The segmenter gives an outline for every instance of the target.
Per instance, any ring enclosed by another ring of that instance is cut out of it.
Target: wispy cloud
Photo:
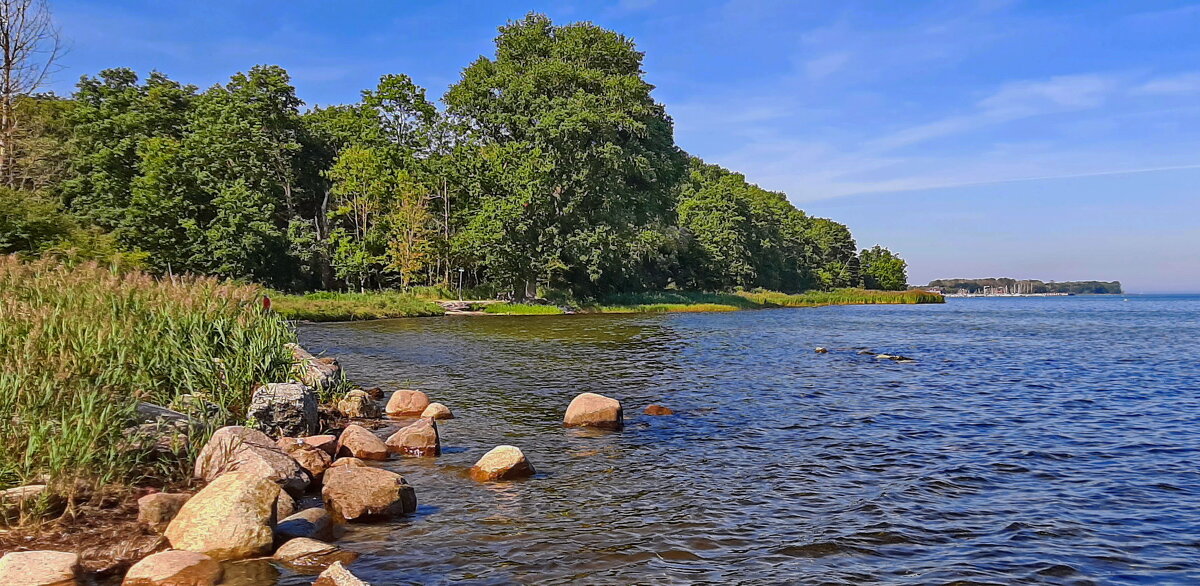
[[[1158,77],[1147,81],[1133,90],[1135,94],[1154,95],[1177,95],[1200,94],[1200,72],[1191,72],[1170,76]]]

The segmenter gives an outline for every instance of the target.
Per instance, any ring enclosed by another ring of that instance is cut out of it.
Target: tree
[[[863,249],[859,255],[863,285],[866,289],[891,290],[899,291],[907,289],[907,283],[906,262],[886,248],[877,245],[869,249]]]
[[[0,0],[0,179],[6,187],[17,187],[17,176],[15,172],[16,150],[16,137],[19,127],[17,109],[20,98],[32,95],[41,88],[62,50],[59,31],[54,23],[46,0]]]
[[[855,241],[846,225],[824,218],[811,218],[808,233],[816,252],[816,265],[814,271],[818,287],[827,290],[848,287],[855,287],[861,284]]]
[[[533,295],[536,282],[565,287],[581,294],[604,292],[634,279],[633,271],[650,251],[639,247],[639,234],[672,214],[672,190],[683,170],[684,157],[673,141],[671,120],[649,94],[653,87],[643,80],[642,55],[626,37],[585,22],[556,27],[545,15],[532,14],[500,28],[494,58],[481,57],[463,71],[462,78],[444,97],[449,113],[473,142],[492,176],[481,181],[476,214],[468,221],[466,240],[496,279],[508,283],[519,297]]]

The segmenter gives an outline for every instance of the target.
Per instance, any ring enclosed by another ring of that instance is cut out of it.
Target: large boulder
[[[339,438],[336,451],[337,457],[348,456],[368,460],[384,460],[388,459],[389,450],[385,442],[369,430],[361,426],[353,424],[346,427]]]
[[[319,482],[324,471],[329,467],[333,460],[332,456],[323,450],[307,443],[303,439],[295,438],[282,438],[275,443],[280,449],[291,457],[310,475],[314,482]]]
[[[279,521],[275,528],[276,541],[286,541],[293,538],[302,537],[327,541],[334,539],[333,528],[333,521],[331,516],[324,508],[309,508],[298,512]]]
[[[254,391],[247,413],[260,427],[271,435],[294,436],[315,434],[319,428],[318,400],[314,388],[302,383],[271,383],[263,385]]]
[[[158,533],[164,532],[184,504],[189,500],[191,495],[179,493],[160,493],[147,494],[138,499],[138,521]]]
[[[347,564],[353,562],[359,555],[355,552],[344,550],[331,544],[303,537],[299,537],[291,540],[280,547],[273,556],[275,560],[293,567],[308,569],[323,569],[336,562],[341,562]]]
[[[345,467],[367,467],[367,464],[361,459],[353,457],[343,457],[336,460],[331,464],[330,468]]]
[[[388,400],[385,411],[389,415],[420,415],[430,404],[430,399],[424,392],[417,390],[400,389],[394,392]]]
[[[262,432],[245,427],[231,426],[218,429],[201,451],[195,465],[194,476],[209,482],[225,473],[234,471],[245,472],[272,480],[290,493],[298,495],[303,493],[311,479],[308,473],[290,456],[281,451],[274,442]]]
[[[121,586],[211,586],[219,583],[223,574],[221,566],[216,560],[204,554],[181,550],[172,550],[153,554],[134,564],[128,571]]]
[[[411,424],[401,429],[389,437],[385,442],[389,449],[393,453],[409,456],[423,457],[440,455],[440,440],[437,425],[432,419],[422,418]]]
[[[269,553],[274,539],[273,530],[276,520],[276,504],[281,492],[279,486],[271,480],[250,472],[231,472],[218,477],[187,501],[168,527],[165,534],[173,548],[203,553],[219,561],[244,559]]]
[[[415,512],[416,506],[415,490],[400,475],[386,470],[367,467],[344,466],[332,468],[326,473],[322,496],[328,510],[335,517],[346,521],[374,518],[383,518]]]
[[[78,584],[79,556],[74,553],[51,551],[29,551],[25,552],[11,552],[0,557],[0,584],[7,586],[73,586]]]
[[[623,424],[623,416],[622,407],[619,401],[605,396],[593,393],[582,393],[572,400],[566,412],[563,425],[571,427],[582,426],[610,429],[620,429]]]
[[[308,386],[320,389],[331,389],[341,382],[343,377],[342,370],[336,359],[330,358],[317,358],[297,344],[287,344],[296,362],[296,372],[297,380]]]
[[[534,468],[528,461],[521,450],[514,446],[502,445],[494,448],[485,454],[470,470],[470,475],[474,480],[483,481],[508,480],[532,476],[535,472]]]
[[[345,568],[341,562],[335,562],[319,575],[313,586],[370,586],[370,584],[358,578]]]
[[[434,402],[429,404],[421,414],[421,417],[439,420],[451,419],[454,417],[452,412],[448,407],[441,403]]]
[[[349,418],[377,418],[382,415],[382,411],[377,403],[372,399],[368,393],[360,389],[355,389],[348,392],[337,404],[337,411]]]

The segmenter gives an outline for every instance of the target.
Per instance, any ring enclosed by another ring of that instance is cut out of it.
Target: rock
[[[674,414],[673,410],[664,406],[656,404],[651,404],[644,409],[644,414],[652,416],[665,416]]]
[[[324,471],[331,465],[333,460],[332,456],[321,449],[311,445],[301,439],[295,438],[281,438],[276,445],[285,453],[291,457],[308,473],[314,482],[319,482]]]
[[[357,578],[345,568],[341,562],[335,562],[319,575],[313,586],[370,586],[370,584]]]
[[[25,552],[11,552],[0,557],[0,584],[7,586],[65,586],[78,584],[79,556],[74,553],[51,551],[29,551]]]
[[[414,512],[416,508],[415,490],[400,475],[386,470],[368,467],[342,466],[327,470],[322,496],[328,510],[334,517],[349,521],[366,518],[387,517]]]
[[[244,427],[231,426],[218,429],[201,451],[196,461],[194,473],[195,477],[210,481],[227,472],[242,471],[270,479],[292,494],[301,495],[312,479],[292,457],[282,452],[269,437],[259,431]]]
[[[183,413],[147,402],[139,402],[136,407],[136,412],[140,423],[174,423],[182,425],[185,429],[195,424],[191,417]]]
[[[285,491],[281,491],[280,495],[276,502],[274,519],[278,519],[287,518],[296,512],[298,507],[296,501]]]
[[[874,355],[875,353],[867,349],[862,349],[858,351],[857,352],[858,355]]]
[[[372,432],[361,426],[352,424],[345,429],[339,438],[336,452],[337,456],[350,456],[366,460],[386,460],[389,454],[387,444]]]
[[[178,493],[160,493],[147,494],[138,499],[138,521],[158,533],[164,532],[171,521],[185,503],[189,500],[191,495]]]
[[[42,512],[52,514],[61,508],[64,500],[49,491],[47,485],[35,484],[16,487],[0,491],[0,525],[14,524],[19,522],[22,516],[36,512]]]
[[[436,423],[432,419],[422,418],[412,424],[399,430],[388,438],[385,443],[392,453],[409,456],[426,457],[440,455],[440,439]]]
[[[383,391],[381,387],[373,387],[365,390],[365,392],[373,399],[377,400],[381,399],[383,395]]]
[[[294,567],[303,568],[325,568],[336,562],[347,564],[352,562],[359,557],[357,553],[341,549],[333,545],[312,539],[300,537],[291,540],[280,547],[273,556],[275,560]]]
[[[353,457],[344,457],[336,460],[331,464],[330,468],[345,467],[367,467],[367,464],[361,459]]]
[[[580,426],[596,427],[610,429],[620,429],[623,424],[623,414],[620,402],[614,399],[593,393],[584,393],[577,396],[571,401],[564,418],[564,425],[569,427]]]
[[[168,527],[165,534],[173,548],[203,553],[219,561],[243,559],[268,554],[273,543],[273,527],[275,523],[276,506],[280,492],[279,486],[271,480],[251,472],[231,472],[219,476],[185,503]]]
[[[337,405],[337,411],[350,418],[377,418],[382,415],[382,411],[376,402],[364,391],[360,389],[355,389],[347,393],[344,398],[339,401]]]
[[[434,402],[429,404],[421,414],[421,417],[439,420],[452,419],[454,416],[450,409],[443,404]]]
[[[416,390],[406,390],[402,389],[394,392],[388,401],[385,410],[388,415],[417,415],[421,413],[430,405],[430,401],[428,397],[424,392]]]
[[[529,463],[520,449],[514,446],[502,445],[494,448],[481,457],[470,470],[470,476],[478,481],[508,480],[532,476],[535,472],[533,466]]]
[[[827,348],[817,346],[819,347],[814,348],[815,353],[823,354],[828,352]]]
[[[335,358],[317,358],[297,344],[287,344],[296,361],[297,380],[310,387],[327,390],[333,388],[340,383],[343,377],[341,368]]]
[[[263,430],[272,435],[299,436],[314,434],[318,431],[319,424],[317,395],[313,387],[300,383],[270,383],[261,386],[254,391],[247,413]]]
[[[301,438],[305,443],[321,449],[333,457],[336,452],[337,437],[332,435],[317,435]]]
[[[121,586],[211,586],[220,583],[223,572],[220,564],[209,556],[195,552],[180,550],[158,552],[143,559],[132,566],[126,574]]]
[[[299,537],[328,541],[333,539],[333,521],[331,516],[324,508],[310,508],[298,512],[280,521],[275,528],[276,539],[284,541]]]

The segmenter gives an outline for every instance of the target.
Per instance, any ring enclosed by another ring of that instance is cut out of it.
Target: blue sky
[[[1122,280],[1130,292],[1200,291],[1200,1],[1027,1],[861,2],[624,0],[607,2],[377,2],[243,1],[169,2],[163,0],[95,2],[57,0],[52,6],[72,47],[52,87],[65,94],[80,76],[118,65],[163,72],[176,79],[204,87],[258,63],[281,64],[291,72],[300,97],[310,104],[348,103],[385,73],[407,73],[437,98],[474,57],[491,53],[496,26],[532,10],[546,13],[560,23],[585,19],[628,34],[646,54],[646,75],[676,123],[677,142],[692,154],[744,173],[762,187],[785,191],[801,209],[848,223],[862,247],[881,242],[906,257],[915,284],[939,277],[1011,276],[1020,278]]]

